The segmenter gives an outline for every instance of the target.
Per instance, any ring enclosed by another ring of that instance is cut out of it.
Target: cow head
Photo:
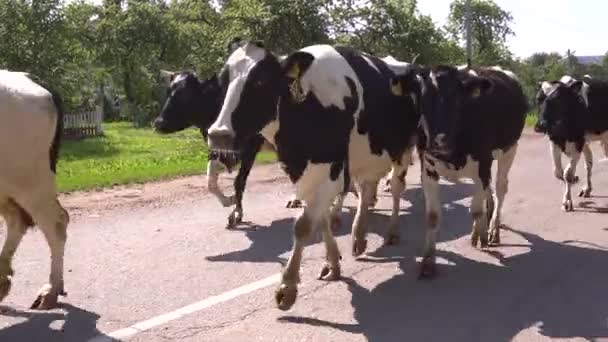
[[[451,66],[440,65],[428,69],[420,73],[421,91],[422,126],[427,136],[427,149],[449,153],[462,128],[461,126],[466,119],[467,111],[473,108],[475,102],[492,91],[493,83],[490,79],[478,76],[474,71],[465,69],[461,70]]]
[[[177,73],[165,73],[170,83],[168,91],[168,95],[160,115],[154,122],[154,127],[157,132],[166,134],[176,132],[187,128],[191,126],[197,126],[205,135],[207,129],[215,119],[220,110],[221,100],[221,92],[216,74],[207,80],[201,81],[194,73],[185,71]]]
[[[230,55],[220,73],[220,85],[225,95],[218,118],[209,129],[209,145],[212,151],[229,152],[235,152],[249,138],[258,133],[267,125],[276,118],[278,100],[285,83],[282,68],[278,59],[259,42],[233,42],[229,45],[234,50]]]
[[[396,98],[396,105],[401,109],[405,109],[405,113],[413,116],[411,122],[415,122],[417,125],[420,118],[421,112],[421,78],[416,74],[421,70],[419,66],[409,65],[404,73],[396,76],[391,79],[391,92]]]
[[[561,81],[542,82],[536,97],[537,103],[539,106],[539,113],[537,122],[534,128],[536,132],[541,133],[556,134],[565,133],[565,131],[571,124],[571,118],[576,117],[582,118],[581,114],[586,108],[584,96],[582,93],[583,81],[572,80],[565,83]]]

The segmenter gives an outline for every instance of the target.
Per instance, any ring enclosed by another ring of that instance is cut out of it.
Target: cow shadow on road
[[[119,341],[108,337],[100,332],[96,326],[99,315],[76,307],[69,304],[63,303],[58,307],[64,311],[62,312],[53,311],[49,312],[29,311],[21,311],[3,306],[0,309],[0,317],[5,316],[23,319],[23,321],[0,330],[0,341],[37,342],[39,341],[54,342],[86,341],[97,336],[105,338],[104,341]]]
[[[207,260],[214,262],[285,262],[280,256],[291,250],[294,217],[275,220],[268,226],[257,226],[242,230],[251,243],[246,249],[206,257]],[[463,183],[454,185],[441,184],[442,203],[444,203],[443,215],[446,228],[440,233],[439,242],[458,238],[470,232],[471,222],[468,207],[458,202],[472,195],[472,185]],[[389,253],[401,253],[403,245],[407,245],[412,234],[419,235],[424,233],[425,224],[424,211],[424,199],[422,190],[419,186],[411,185],[402,195],[402,199],[411,203],[409,208],[401,210],[400,219],[400,227],[403,242],[399,245],[391,248]],[[368,228],[371,234],[385,235],[390,219],[390,209],[371,209]],[[342,226],[334,233],[335,237],[349,235],[356,208],[345,205],[342,215]],[[309,244],[321,242],[319,231],[315,236],[309,240]],[[391,196],[388,194],[379,192],[380,196]],[[342,251],[343,255],[348,251]]]
[[[608,298],[606,294],[608,251],[577,246],[567,241],[561,243],[545,240],[534,234],[512,230],[528,241],[529,252],[502,259],[502,266],[472,260],[452,252],[439,251],[438,256],[456,265],[439,264],[439,278],[432,281],[416,280],[416,271],[419,266],[413,258],[405,258],[400,264],[402,273],[369,290],[350,278],[345,280],[352,295],[351,302],[357,324],[342,324],[315,318],[287,316],[279,318],[284,322],[332,328],[364,336],[370,341],[510,341],[516,338],[535,339],[534,333],[549,338],[584,338],[590,340],[608,336]]]

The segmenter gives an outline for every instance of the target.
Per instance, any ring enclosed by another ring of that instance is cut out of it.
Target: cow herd
[[[472,219],[471,244],[484,249],[500,243],[501,212],[509,184],[509,172],[512,167],[529,108],[528,101],[515,74],[499,67],[427,66],[397,61],[391,57],[380,58],[348,47],[324,45],[309,46],[285,56],[277,56],[260,42],[235,39],[229,45],[229,56],[219,72],[204,81],[191,72],[162,72],[169,84],[167,100],[153,127],[157,132],[167,134],[193,126],[199,128],[209,145],[208,188],[225,207],[234,207],[228,218],[228,228],[236,227],[243,218],[242,200],[246,182],[256,156],[263,146],[269,146],[276,151],[281,166],[293,184],[295,193],[286,206],[304,208],[293,224],[294,241],[292,253],[284,269],[275,297],[278,308],[286,311],[295,303],[304,246],[314,231],[321,230],[326,252],[326,261],[319,272],[319,279],[331,281],[340,279],[340,253],[333,232],[339,226],[344,198],[350,191],[359,198],[352,226],[352,254],[357,257],[366,251],[368,210],[375,205],[378,182],[386,177],[392,197],[392,210],[384,244],[398,244],[400,235],[399,218],[401,196],[405,188],[405,177],[416,149],[420,165],[427,226],[419,277],[435,277],[435,246],[441,219],[440,177],[453,182],[471,179],[474,187],[470,208]],[[43,287],[32,307],[45,310],[56,305],[58,296],[63,294],[63,253],[69,216],[57,200],[54,175],[58,152],[62,118],[61,103],[57,96],[27,74],[0,70],[0,138],[7,143],[0,143],[0,213],[5,219],[8,233],[0,256],[0,301],[9,293],[13,272],[10,264],[26,228],[36,224],[44,234],[51,251],[51,271],[49,283]],[[582,153],[585,159],[586,183],[579,196],[590,197],[592,158],[589,142],[599,139],[608,157],[608,83],[585,76],[581,81],[565,75],[561,80],[540,82],[536,101],[540,110],[535,130],[550,137],[555,176],[566,184],[562,209],[572,211],[571,185],[577,182],[576,167]],[[233,196],[226,196],[218,186],[218,177],[223,170],[230,171],[238,167]],[[568,157],[568,166],[562,169],[561,153]],[[492,164],[497,164],[493,190]]]

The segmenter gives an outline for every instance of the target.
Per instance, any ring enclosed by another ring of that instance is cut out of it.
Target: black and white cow
[[[580,197],[590,197],[592,189],[591,178],[593,158],[588,142],[595,141],[600,141],[606,157],[608,157],[608,82],[594,79],[586,75],[583,80],[577,80],[569,76],[564,76],[559,81],[541,82],[537,97],[537,102],[540,108],[538,119],[535,129],[536,132],[547,134],[551,142],[551,151],[553,162],[553,169],[555,177],[564,182],[566,187],[562,203],[563,211],[573,211],[573,204],[571,194],[571,186],[579,180],[576,174],[576,168],[582,152],[585,159],[586,177],[586,184],[579,194]],[[569,161],[565,171],[562,167],[561,156],[562,152],[568,157]]]
[[[49,283],[43,286],[32,306],[33,309],[50,309],[57,305],[58,296],[65,295],[63,272],[64,248],[66,241],[69,216],[57,199],[55,173],[62,130],[62,111],[60,98],[35,81],[32,77],[25,73],[0,70],[0,148],[0,215],[4,218],[7,229],[6,237],[0,256],[0,301],[4,299],[10,291],[13,272],[11,265],[13,257],[27,229],[36,224],[43,233],[50,248],[51,260]]]
[[[207,130],[217,118],[222,104],[223,95],[216,74],[205,80],[201,80],[192,72],[184,71],[179,73],[165,72],[165,76],[169,79],[170,83],[168,91],[169,93],[160,115],[154,122],[154,128],[158,133],[168,134],[183,130],[192,126],[199,128],[205,140],[207,139]],[[241,145],[238,154],[224,154],[210,151],[207,172],[208,190],[221,202],[224,207],[235,206],[228,218],[227,228],[233,228],[243,220],[242,198],[247,179],[256,157],[263,144],[264,140],[261,135],[256,135],[249,138],[247,142]],[[234,181],[235,194],[231,196],[225,196],[218,185],[218,176],[225,169],[231,172],[240,163],[237,175]]]
[[[405,185],[402,177],[409,166],[419,114],[414,109],[414,98],[392,95],[389,80],[396,75],[381,59],[348,48],[325,45],[309,46],[291,54],[281,61],[259,42],[245,42],[230,55],[220,75],[220,83],[227,93],[218,119],[209,130],[210,149],[222,151],[231,151],[242,142],[259,133],[277,146],[278,158],[296,188],[297,196],[307,202],[304,211],[294,222],[294,241],[293,252],[284,271],[275,299],[279,308],[285,310],[291,307],[296,300],[302,254],[306,240],[316,228],[321,228],[327,254],[327,262],[320,274],[320,279],[335,280],[340,277],[339,252],[327,219],[338,214],[329,210],[332,200],[349,186],[351,176],[360,191],[358,207],[353,224],[353,255],[360,255],[366,248],[366,225],[368,206],[376,190],[374,186],[391,168],[395,169],[392,182],[394,202],[387,243],[394,242],[398,236],[398,219],[400,195]]]
[[[499,243],[501,211],[508,188],[508,174],[516,154],[518,142],[523,130],[528,106],[526,98],[515,75],[498,67],[484,68],[458,68],[450,66],[435,66],[422,73],[419,79],[421,86],[421,125],[425,135],[419,139],[418,147],[422,165],[422,183],[425,196],[427,223],[426,239],[420,273],[421,277],[432,277],[435,273],[435,246],[441,215],[441,203],[439,195],[439,180],[441,176],[454,183],[464,178],[472,179],[476,189],[473,195],[470,210],[473,220],[471,242],[475,247],[479,241],[482,248],[488,247],[488,219],[491,243]],[[491,186],[491,168],[493,160],[497,160],[496,191],[496,202],[495,206]]]
[[[207,140],[207,130],[217,118],[221,107],[224,96],[216,74],[205,80],[200,80],[194,73],[189,71],[175,72],[163,71],[163,76],[167,78],[169,82],[168,96],[161,113],[154,123],[155,131],[164,134],[168,134],[180,131],[192,126],[199,128],[205,140]],[[238,153],[223,153],[216,151],[210,151],[207,171],[209,191],[226,207],[234,205],[235,207],[229,216],[227,228],[233,228],[242,221],[243,213],[242,200],[247,178],[251,170],[257,154],[266,141],[261,135],[257,134],[251,137],[239,147]],[[218,185],[219,174],[224,170],[232,171],[238,164],[239,168],[234,184],[235,195],[231,196],[225,196]],[[302,205],[301,201],[294,195],[287,203],[286,208],[297,208]],[[336,199],[335,205],[337,211],[341,211],[344,198],[347,193],[340,193]],[[335,216],[331,225],[335,229],[340,226],[340,216]]]

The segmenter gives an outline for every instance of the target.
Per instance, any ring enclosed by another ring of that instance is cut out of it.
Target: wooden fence
[[[96,110],[98,111],[84,112],[73,114],[68,114],[64,115],[63,125],[63,134],[66,139],[82,139],[88,137],[100,136],[103,135],[103,114],[101,110]]]

